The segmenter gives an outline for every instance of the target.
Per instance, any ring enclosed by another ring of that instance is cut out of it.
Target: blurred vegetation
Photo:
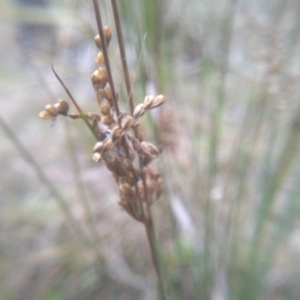
[[[252,299],[299,299],[300,226],[299,221],[300,167],[299,147],[300,113],[299,98],[300,4],[297,0],[256,1],[154,0],[118,0],[129,65],[134,82],[133,89],[135,102],[140,103],[148,92],[167,96],[166,106],[156,114],[148,115],[148,121],[141,125],[144,133],[164,148],[157,164],[165,180],[165,194],[154,206],[155,222],[162,269],[169,299]],[[94,58],[97,52],[93,39],[96,29],[91,1],[35,1],[36,5],[10,0],[0,4],[0,18],[2,31],[0,77],[1,109],[0,206],[0,288],[3,299],[41,300],[80,299],[158,299],[154,273],[144,229],[119,208],[117,190],[113,180],[103,166],[92,161],[93,138],[82,122],[59,119],[51,125],[38,119],[38,113],[50,102],[55,103],[59,97],[69,100],[51,71],[52,63],[76,99],[87,112],[98,109],[90,78],[95,66]],[[114,75],[123,108],[127,107],[124,84],[115,36],[110,1],[98,1],[104,12],[105,24],[111,25],[113,36],[110,53]]]

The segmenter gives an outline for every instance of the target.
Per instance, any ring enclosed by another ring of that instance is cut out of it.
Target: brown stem
[[[119,117],[120,113],[120,111],[118,105],[115,91],[114,84],[111,71],[108,54],[107,49],[106,41],[104,35],[102,21],[101,17],[100,10],[97,0],[93,0],[95,14],[97,25],[98,30],[102,43],[102,49],[104,57],[106,69],[108,77],[109,84],[112,92],[113,102],[114,108],[118,117]],[[118,118],[118,123],[120,127],[120,119]]]
[[[120,19],[118,8],[116,0],[111,0],[116,28],[117,32],[118,42],[120,53],[122,64],[124,75],[127,93],[128,99],[129,99],[129,103],[131,115],[133,115],[134,109],[134,103],[131,86],[126,56],[124,45],[124,41],[123,36]],[[138,131],[138,130],[135,126],[133,129],[136,138],[139,138]]]
[[[163,284],[163,280],[159,265],[158,257],[154,241],[155,241],[154,227],[153,226],[152,217],[151,215],[149,219],[149,215],[148,214],[148,218],[144,220],[144,225],[146,230],[148,241],[150,247],[151,253],[152,262],[154,266],[158,280],[159,290],[161,295],[161,299],[165,300],[167,299]]]
[[[99,138],[97,134],[87,118],[85,113],[82,110],[72,95],[63,82],[59,76],[56,72],[53,66],[54,65],[51,65],[52,69],[54,73],[54,74],[63,87],[70,98],[74,105],[78,111],[79,112],[79,116],[83,119],[87,126],[93,134],[97,141]]]
[[[131,114],[133,114],[134,108],[134,103],[131,88],[129,74],[124,46],[124,41],[122,31],[118,9],[116,0],[111,0],[113,11],[114,17],[117,33],[119,47],[124,74],[127,93],[129,101],[130,108]]]
[[[154,266],[157,275],[160,293],[163,300],[167,299],[166,294],[164,289],[163,280],[160,268],[158,259],[158,255],[155,243],[155,235],[152,217],[151,204],[149,197],[149,195],[145,176],[146,175],[142,174],[142,180],[145,193],[146,205],[146,215],[143,222],[147,233],[148,242],[150,247],[151,253],[152,262]]]

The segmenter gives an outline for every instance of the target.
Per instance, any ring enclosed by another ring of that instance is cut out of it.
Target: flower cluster
[[[111,87],[112,83],[109,79],[107,68],[108,63],[105,59],[103,44],[100,37],[96,35],[95,42],[100,51],[97,55],[95,60],[99,67],[92,75],[91,80],[96,93],[98,104],[100,108],[100,113],[83,113],[80,108],[79,114],[68,114],[69,105],[66,101],[60,100],[56,105],[47,105],[44,111],[39,114],[40,118],[45,119],[54,119],[60,114],[75,119],[84,117],[88,122],[98,140],[95,145],[93,151],[93,159],[97,162],[104,162],[113,175],[118,185],[120,197],[120,204],[134,219],[144,222],[145,220],[144,208],[151,205],[154,201],[160,197],[163,191],[163,181],[159,173],[149,166],[152,160],[156,158],[160,153],[159,149],[149,142],[143,140],[138,130],[139,120],[147,110],[153,109],[161,105],[165,102],[165,98],[162,94],[157,96],[151,95],[147,95],[144,99],[143,103],[138,104],[134,109],[131,115],[119,110],[118,103],[118,96]],[[105,41],[105,48],[108,47],[112,35],[109,27],[103,27],[103,34]]]

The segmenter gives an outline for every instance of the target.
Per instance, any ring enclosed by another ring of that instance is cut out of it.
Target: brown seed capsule
[[[107,87],[104,91],[104,95],[107,100],[112,101],[113,100],[112,95],[112,93],[110,87]]]
[[[112,139],[114,143],[118,141],[120,139],[123,134],[123,129],[117,126],[113,128],[112,133]]]
[[[150,107],[150,109],[152,109],[157,107],[161,105],[165,102],[165,97],[163,95],[160,95],[156,96]]]
[[[104,147],[104,143],[102,142],[98,142],[94,145],[93,152],[96,152],[101,153]]]
[[[92,75],[92,82],[94,86],[96,89],[103,88],[104,88],[108,80],[108,78],[106,70],[103,68],[99,68],[99,69],[95,71]]]
[[[113,123],[113,119],[112,115],[106,115],[101,118],[101,122],[106,125],[111,125]]]
[[[155,96],[153,95],[147,95],[144,99],[144,106],[145,110],[149,109],[153,103],[155,98]]]
[[[135,107],[133,114],[133,117],[136,119],[140,118],[145,112],[145,109],[143,104],[141,103],[139,104]]]
[[[124,131],[125,131],[132,127],[135,121],[134,118],[128,115],[122,119],[122,123],[121,125]]]
[[[108,140],[104,143],[103,150],[102,150],[104,153],[110,151],[113,147],[114,145],[112,140]]]
[[[52,105],[46,105],[45,110],[47,112],[49,113],[47,114],[54,116],[52,117],[56,117],[58,113],[57,109]]]
[[[104,56],[102,52],[98,52],[98,53],[95,59],[96,63],[100,65],[105,65],[105,63]]]
[[[140,152],[142,149],[141,144],[135,137],[131,137],[130,139],[132,143],[132,145],[134,149],[136,152]]]
[[[132,165],[130,160],[128,158],[124,158],[122,162],[126,170],[128,170],[128,171],[132,169]]]
[[[99,35],[96,35],[94,39],[95,44],[101,51],[102,47],[102,44],[101,39]]]
[[[107,157],[105,160],[106,165],[109,170],[115,173],[115,171],[117,167],[118,162],[117,159],[113,158]]]
[[[54,117],[51,113],[50,115],[47,111],[43,111],[39,113],[39,117],[44,120],[49,120],[54,118],[55,116]]]
[[[93,160],[97,162],[101,161],[102,157],[100,153],[97,152],[93,154]]]
[[[159,152],[157,148],[152,144],[148,142],[142,141],[141,144],[142,149],[144,153],[149,155],[152,156],[158,156],[159,154]]]
[[[105,26],[103,29],[104,33],[104,37],[106,41],[106,42],[107,47],[111,39],[112,35],[112,34],[111,30],[109,26]]]
[[[69,105],[65,100],[59,99],[58,102],[58,110],[60,114],[67,115],[69,109]]]
[[[104,115],[110,115],[110,111],[111,107],[109,102],[106,102],[101,108],[101,113]]]
[[[103,100],[105,98],[105,94],[104,89],[98,89],[97,92],[97,101],[99,105],[100,105],[100,104]]]

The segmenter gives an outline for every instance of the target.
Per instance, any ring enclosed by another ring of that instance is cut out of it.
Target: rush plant
[[[56,104],[46,106],[44,111],[40,112],[39,117],[44,120],[55,120],[59,115],[73,119],[82,119],[97,141],[93,149],[93,158],[96,163],[104,163],[113,176],[118,186],[119,200],[120,206],[133,218],[144,225],[151,252],[152,260],[158,279],[161,298],[166,299],[155,244],[155,237],[151,206],[163,194],[163,181],[160,175],[154,168],[150,167],[151,161],[159,156],[160,150],[154,145],[144,139],[139,130],[139,121],[146,111],[159,107],[165,102],[165,97],[161,95],[147,95],[142,102],[135,106],[132,93],[127,64],[121,27],[117,4],[115,0],[111,0],[116,26],[118,40],[129,104],[130,112],[121,111],[119,104],[119,97],[116,91],[108,53],[108,49],[112,34],[110,27],[103,26],[100,9],[96,0],[93,1],[99,35],[95,36],[95,44],[99,50],[95,60],[99,67],[92,74],[91,79],[100,113],[90,112],[85,113],[53,68],[53,72],[65,89],[77,111],[76,113],[70,112],[68,102],[60,99]]]

